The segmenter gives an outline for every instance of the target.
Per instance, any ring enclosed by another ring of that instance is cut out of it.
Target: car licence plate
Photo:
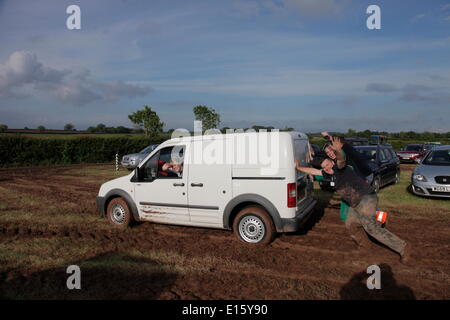
[[[443,192],[450,192],[450,187],[438,186],[440,187],[432,187],[432,191]]]

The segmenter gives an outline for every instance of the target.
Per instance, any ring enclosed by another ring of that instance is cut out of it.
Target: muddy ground
[[[322,193],[320,202],[313,215],[300,232],[278,236],[273,243],[265,247],[251,247],[241,244],[230,231],[142,223],[123,231],[108,225],[107,220],[100,218],[95,205],[95,197],[101,183],[115,176],[112,165],[76,165],[70,166],[0,169],[0,297],[4,299],[199,299],[450,299],[450,220],[427,214],[410,216],[399,211],[390,215],[388,229],[410,243],[413,248],[411,265],[402,265],[397,254],[375,243],[364,249],[357,249],[339,218],[338,202],[329,195]],[[82,272],[82,290],[68,290],[66,286],[66,267],[72,264],[80,265]],[[367,267],[374,264],[381,266],[382,290],[367,290]]]

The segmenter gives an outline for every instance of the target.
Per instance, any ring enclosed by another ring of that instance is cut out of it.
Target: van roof
[[[254,132],[232,133],[219,134],[201,135],[196,135],[192,136],[192,135],[169,139],[163,143],[166,143],[170,141],[174,142],[198,141],[199,140],[211,140],[224,139],[227,137],[248,137],[260,134],[268,134],[272,135],[274,134],[278,134],[282,137],[290,136],[293,139],[309,139],[305,133],[295,131],[283,132],[273,132],[267,131],[269,132]]]

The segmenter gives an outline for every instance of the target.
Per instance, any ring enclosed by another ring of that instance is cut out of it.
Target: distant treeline
[[[412,140],[421,140],[426,141],[441,140],[445,140],[450,139],[450,132],[443,133],[431,132],[421,132],[407,131],[397,132],[375,131],[368,130],[362,131],[356,131],[350,128],[344,135],[347,137],[363,137],[368,138],[372,135],[382,135],[386,136],[391,139]]]

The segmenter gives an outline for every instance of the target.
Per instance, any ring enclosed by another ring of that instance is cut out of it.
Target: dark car
[[[345,142],[353,146],[366,145],[368,145],[368,140],[367,138],[353,137],[345,137]]]
[[[398,183],[400,180],[400,162],[393,148],[389,145],[370,145],[366,146],[354,146],[355,150],[361,153],[362,157],[367,160],[373,172],[373,178],[371,184],[377,193],[380,188],[381,188],[391,183]],[[330,181],[325,179],[318,182],[323,190],[334,190],[333,186],[330,185]]]
[[[397,156],[398,156],[401,162],[406,162],[413,163],[415,162],[424,156],[427,150],[425,149],[423,144],[408,144],[406,147],[397,152]]]
[[[377,193],[380,188],[381,188],[391,183],[398,183],[400,180],[400,161],[393,148],[389,145],[380,145],[376,146],[356,146],[355,149],[362,154],[364,158],[366,158],[373,172],[373,176],[372,185]]]

